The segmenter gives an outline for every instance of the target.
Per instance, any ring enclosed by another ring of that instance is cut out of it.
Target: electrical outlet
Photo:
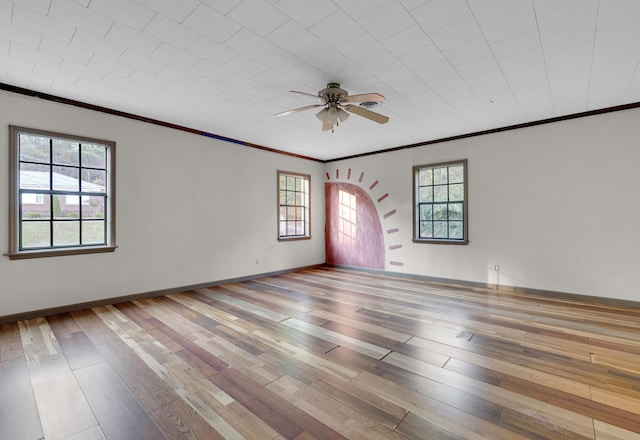
[[[497,272],[499,272],[500,268],[499,265],[496,264],[494,267],[494,270]]]
[[[260,262],[259,258],[256,258],[255,263],[257,266]]]

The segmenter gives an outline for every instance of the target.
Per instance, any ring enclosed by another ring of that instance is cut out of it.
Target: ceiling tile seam
[[[28,32],[36,33],[40,33],[40,41],[45,32],[40,29],[37,31],[32,28],[26,27],[16,22],[16,20],[21,21],[17,17],[18,13],[16,8],[23,10],[28,14],[35,14],[30,16],[30,18],[41,18],[45,20],[49,20],[53,23],[63,25],[64,23],[57,19],[30,8],[21,4],[17,4],[14,2],[12,2],[13,6],[12,9],[12,13],[11,24],[15,26]],[[70,40],[68,41],[63,41],[56,37],[56,35],[48,34],[49,37],[55,38],[68,44]],[[74,26],[74,31],[76,29]]]
[[[587,104],[586,102],[587,109],[591,107],[590,104],[592,87],[593,71],[595,55],[596,45],[599,28],[597,25],[600,12],[600,1],[598,0],[596,11],[595,24],[593,35],[591,55],[589,74],[588,86],[587,95]],[[625,90],[625,95],[630,86],[633,76],[632,76]]]
[[[223,44],[227,47],[225,43],[238,34],[242,31],[245,27],[230,17],[226,17],[232,21],[239,26],[239,29],[222,41],[216,41]],[[200,33],[200,38],[205,37],[200,31],[189,25],[185,24],[185,26],[194,31]],[[185,50],[191,49],[199,40],[199,38],[191,44]],[[190,15],[183,21],[185,21],[192,15]]]
[[[468,82],[459,72],[457,68],[456,68],[442,51],[432,39],[429,34],[429,32],[426,32],[421,23],[418,22],[413,14],[405,8],[405,9],[411,16],[414,20],[415,24],[419,27],[432,44],[437,48],[442,57],[448,64],[458,75],[458,76],[465,84],[470,90],[474,91],[474,95],[487,111],[487,112],[491,114],[497,119],[491,110],[487,107],[487,103],[483,102],[485,101],[479,97],[474,89]],[[426,81],[421,78],[420,79],[428,88],[431,91],[441,99],[442,101],[447,102],[447,100],[439,93],[430,86],[428,81]],[[474,20],[479,29],[480,29],[479,25],[473,12],[470,8],[469,11],[470,15],[474,17]],[[454,108],[449,106],[453,112],[466,120],[468,119],[460,115]],[[398,60],[401,62],[407,67],[409,67],[402,60]],[[442,29],[448,25],[446,25],[434,30]],[[417,49],[415,52],[421,49]],[[485,41],[486,43],[486,36]],[[495,54],[494,57],[495,60]]]
[[[287,49],[281,47],[281,45],[275,43],[268,37],[273,34],[282,28],[286,26],[289,21],[298,24],[303,29],[307,31],[311,35],[317,39],[311,44],[305,47],[306,49],[310,47],[317,42],[321,40],[318,36],[309,29],[303,27],[302,24],[291,18],[273,30],[263,37],[266,40],[272,43],[278,47],[296,57],[295,53]]]
[[[545,73],[546,75],[547,87],[553,109],[554,115],[558,115],[557,106],[553,93],[551,89],[551,83],[549,75],[549,71],[547,63],[547,58],[545,53],[540,30],[539,19],[539,14],[536,7],[535,1],[533,1],[532,4],[536,26],[537,33],[542,56]]]
[[[145,35],[157,41],[156,46],[152,49],[151,49],[149,54],[137,50],[130,47],[126,48],[122,46],[124,50],[114,61],[122,62],[126,65],[135,69],[124,78],[130,78],[138,68],[137,66],[133,66],[122,59],[128,50],[143,56],[148,56],[160,62],[164,63],[164,67],[160,68],[156,73],[157,74],[170,65],[178,69],[183,69],[183,67],[167,61],[155,55],[162,46],[164,44],[178,51],[183,50],[169,42],[158,38],[146,32],[147,27],[152,23],[154,18],[158,15],[162,15],[165,19],[173,21],[174,23],[178,23],[178,22],[169,17],[156,12],[142,30],[139,31],[123,23],[119,24],[135,32],[141,32]],[[104,39],[108,41],[119,45],[120,44],[112,39],[106,38]],[[203,58],[199,57],[189,68],[198,63]],[[198,40],[196,39],[189,47],[193,46]],[[111,31],[111,27],[110,30],[107,34]]]
[[[191,11],[187,14],[185,16],[181,21],[173,20],[175,21],[183,25],[184,25],[184,22],[197,10],[201,3],[202,2],[197,2]],[[173,19],[172,17],[168,17],[169,19]]]
[[[631,90],[631,88],[634,82],[634,78],[639,77],[640,77],[640,56],[637,63],[635,67],[634,72],[631,76],[628,84],[626,88],[625,89],[624,97],[624,101],[627,101],[627,97]]]
[[[47,37],[62,44],[70,47],[74,47],[83,50],[85,49],[78,46],[73,45],[73,41],[79,29],[77,26],[74,29],[70,39],[68,42],[59,39],[54,36],[49,36]],[[39,39],[36,50],[45,54],[48,53],[42,49],[42,45],[45,35],[40,32]],[[59,64],[56,67],[57,70],[61,69],[62,65],[67,58],[61,57]],[[91,53],[87,61],[84,65],[88,66],[95,53]],[[25,28],[17,24],[14,24],[17,26],[28,31],[30,30]],[[34,65],[32,72],[35,74],[36,62]],[[13,5],[16,4],[12,2],[12,21],[13,19]],[[110,29],[114,22],[111,18],[112,23]],[[10,44],[15,44],[15,42],[10,42]],[[50,3],[49,9],[50,11],[51,5]],[[108,33],[108,31],[104,34]],[[76,80],[74,83],[78,81]]]
[[[422,24],[418,22],[414,16],[408,11],[407,10],[414,20],[415,24],[420,28],[426,37],[431,43],[438,51],[442,57],[443,59],[447,60],[447,61],[452,68],[454,68],[454,67],[450,62],[442,51],[438,46],[433,40],[429,34],[424,28]],[[413,51],[405,55],[405,56],[418,51],[422,49],[417,49]],[[402,63],[409,68],[410,68],[406,63]]]
[[[519,100],[512,86],[504,72],[503,67],[498,60],[492,47],[487,38],[485,33],[472,10],[470,11],[479,30],[483,37],[484,41],[492,55],[492,58],[500,72],[500,74],[505,84],[507,84],[511,93],[513,99],[517,104],[521,115],[526,121],[526,113]],[[489,113],[493,114],[488,104],[492,103],[491,98],[487,103],[482,98],[475,93],[474,94],[482,104],[484,108],[486,108]],[[466,79],[461,75],[462,80],[470,87]],[[453,66],[454,70],[458,71],[455,66]],[[494,115],[498,119],[498,118]]]
[[[37,52],[38,56],[40,54],[39,50],[30,48],[19,43],[11,41],[9,47],[9,56],[10,56],[17,51],[22,50],[19,48],[23,48],[29,51],[33,52]],[[17,58],[29,63],[32,64],[31,73],[35,74],[36,67],[39,63],[30,57],[28,59],[24,57],[17,57]],[[62,62],[62,58],[60,57],[51,56],[47,55],[50,59],[53,58],[60,58],[60,60],[57,67],[59,68]]]

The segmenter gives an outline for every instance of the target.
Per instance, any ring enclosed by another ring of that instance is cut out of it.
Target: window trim
[[[412,178],[413,198],[413,237],[412,242],[417,243],[441,244],[462,245],[466,245],[469,243],[468,230],[469,217],[468,208],[468,160],[466,159],[456,160],[427,164],[413,166]],[[464,192],[463,209],[463,239],[459,240],[447,238],[446,239],[432,238],[419,238],[419,221],[418,181],[419,171],[428,168],[436,168],[451,165],[456,165],[458,164],[463,165]]]
[[[115,178],[116,174],[116,143],[111,141],[44,130],[9,125],[9,250],[5,255],[11,260],[38,258],[71,255],[76,255],[115,252],[116,247],[116,230],[115,226],[116,214],[115,198],[116,192]],[[106,245],[90,245],[63,247],[55,247],[31,250],[19,250],[19,239],[20,222],[19,213],[19,167],[20,169],[18,138],[20,133],[26,133],[60,139],[98,144],[107,146],[106,168],[107,178],[107,202],[105,207],[106,233]]]
[[[278,241],[286,241],[307,240],[311,239],[311,176],[307,174],[278,170],[277,173],[277,225],[277,233]],[[305,235],[282,236],[280,233],[280,210],[281,206],[280,199],[280,193],[281,189],[280,184],[280,179],[281,175],[300,177],[306,179],[307,185],[307,197],[305,211],[306,209],[306,218],[305,225],[306,231]]]

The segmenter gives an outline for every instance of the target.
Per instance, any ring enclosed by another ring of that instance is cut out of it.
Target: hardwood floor
[[[0,439],[37,439],[305,439],[555,439],[640,440],[640,310],[432,283],[404,278],[324,267],[300,272],[15,323],[0,325]]]

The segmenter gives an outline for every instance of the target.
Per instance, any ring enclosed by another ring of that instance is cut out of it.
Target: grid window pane
[[[450,184],[452,185],[448,185],[449,189],[449,201],[463,201],[464,199],[464,184]]]
[[[49,219],[51,215],[50,206],[50,195],[43,193],[22,193],[21,198],[21,206],[22,218],[26,220],[29,219]]]
[[[88,245],[89,244],[106,244],[105,226],[105,222],[100,220],[93,220],[89,221],[82,221],[82,244]]]
[[[432,202],[433,200],[433,187],[431,186],[424,186],[426,187],[421,187],[419,191],[419,195],[420,199],[419,202]]]
[[[441,185],[433,187],[434,193],[434,201],[437,202],[444,202],[448,201],[448,186],[446,185]]]
[[[447,169],[446,167],[442,167],[440,168],[435,168],[433,169],[434,179],[434,184],[436,185],[447,184],[448,182],[448,178]]]
[[[431,205],[421,205],[420,208],[420,221],[431,220],[433,219],[433,206]]]
[[[287,191],[286,194],[286,204],[289,205],[294,205],[295,203],[295,193],[290,191]]]
[[[72,192],[77,192],[80,188],[80,169],[76,167],[60,166],[53,166],[52,172],[53,190]]]
[[[102,196],[81,196],[81,211],[83,219],[104,219],[105,215],[106,197]]]
[[[53,197],[53,215],[54,219],[76,219],[80,217],[80,208],[81,198],[77,195],[67,195],[55,194]]]
[[[78,142],[63,140],[53,139],[52,145],[53,157],[52,163],[62,165],[79,166],[80,158],[79,150],[80,151]]]
[[[437,238],[448,238],[448,223],[443,221],[441,222],[434,222],[434,237]]]
[[[20,163],[19,174],[19,185],[20,189],[49,190],[50,188],[50,166],[46,165],[29,163]]]
[[[21,226],[21,239],[23,248],[28,249],[47,247],[51,246],[50,227],[50,223],[47,221],[24,221]]]
[[[80,221],[53,221],[53,246],[71,246],[80,244]]]
[[[87,168],[91,168],[106,169],[107,152],[107,148],[103,145],[93,144],[85,144],[83,143],[81,147],[81,156],[82,166]]]
[[[18,140],[20,145],[19,160],[23,162],[50,163],[50,138],[41,136],[21,133]]]
[[[82,169],[81,177],[82,177],[80,182],[82,187],[81,190],[84,192],[104,192],[106,184],[106,170]]]
[[[434,220],[447,220],[447,205],[445,204],[438,204],[433,206],[433,216]]]
[[[431,169],[424,169],[426,170],[421,170],[419,171],[419,175],[420,185],[422,186],[433,185],[433,170]]]
[[[461,203],[450,203],[448,206],[448,220],[463,220],[463,204]]]
[[[449,222],[449,237],[453,239],[462,239],[463,237],[463,224],[461,221],[457,222],[456,221],[453,221]]]
[[[466,243],[466,202],[465,198],[466,190],[466,161],[414,167],[415,190],[416,198],[414,202],[415,234],[415,240]]]
[[[464,167],[461,165],[457,165],[453,166],[449,166],[449,182],[450,184],[455,183],[463,183],[464,181]]]
[[[433,223],[429,221],[430,222],[420,222],[420,236],[426,238],[432,238],[433,236]]]

